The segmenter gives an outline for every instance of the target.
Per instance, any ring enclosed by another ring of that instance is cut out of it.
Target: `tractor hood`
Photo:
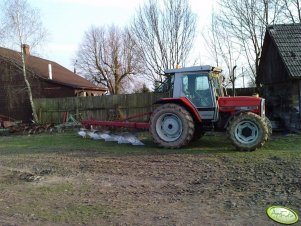
[[[239,96],[235,97],[219,97],[218,100],[219,108],[221,112],[227,112],[234,113],[240,111],[250,111],[260,115],[264,114],[264,99],[258,97],[246,96]]]

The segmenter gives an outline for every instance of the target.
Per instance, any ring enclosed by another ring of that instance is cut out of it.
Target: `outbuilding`
[[[30,50],[28,45],[23,45],[23,49],[25,56],[28,80],[31,86],[33,98],[55,98],[81,96],[94,96],[103,95],[106,89],[98,87],[89,81],[55,62],[31,55]],[[32,112],[29,100],[28,94],[23,75],[22,68],[21,53],[10,49],[0,47],[0,116],[16,119],[16,120],[29,121],[32,119]]]
[[[257,84],[261,87],[263,97],[266,98],[267,114],[270,119],[281,124],[291,131],[301,130],[301,61],[301,26],[300,22],[295,24],[280,24],[269,26],[266,31],[264,41],[257,80]]]

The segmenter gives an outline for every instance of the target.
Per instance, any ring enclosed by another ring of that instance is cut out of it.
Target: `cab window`
[[[183,86],[183,91],[187,98],[197,107],[213,107],[212,93],[211,93],[209,80],[208,78],[208,74],[187,74],[183,76],[183,81],[182,88]]]

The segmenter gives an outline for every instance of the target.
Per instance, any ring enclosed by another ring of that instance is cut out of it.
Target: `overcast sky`
[[[41,51],[42,57],[56,62],[72,70],[73,70],[72,59],[75,55],[77,49],[83,37],[85,31],[88,30],[91,25],[99,26],[116,24],[121,27],[125,26],[129,24],[136,10],[145,0],[60,0],[28,0],[31,5],[40,10],[45,28],[50,32],[50,38],[45,47]],[[199,57],[202,64],[209,64],[212,62],[206,62],[208,58],[205,52],[206,51],[200,44],[202,40],[200,36],[201,31],[205,26],[209,24],[214,0],[190,0],[190,2],[192,9],[198,16],[199,26],[197,32],[199,35],[196,41],[198,43],[194,49],[192,55]]]

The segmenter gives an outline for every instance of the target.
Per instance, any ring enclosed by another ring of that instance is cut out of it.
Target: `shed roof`
[[[269,26],[267,29],[267,34],[269,34],[271,38],[277,47],[280,55],[289,73],[292,77],[299,78],[301,77],[301,23],[294,24],[281,24]]]
[[[105,89],[98,87],[89,81],[55,62],[38,57],[30,55],[26,55],[26,65],[28,69],[34,72],[38,76],[43,79],[56,83],[74,88],[82,89],[105,91]],[[21,53],[7,48],[0,47],[0,55],[6,59],[11,60],[17,64],[21,65]],[[48,65],[51,64],[52,70],[52,79],[49,79],[49,74]]]

